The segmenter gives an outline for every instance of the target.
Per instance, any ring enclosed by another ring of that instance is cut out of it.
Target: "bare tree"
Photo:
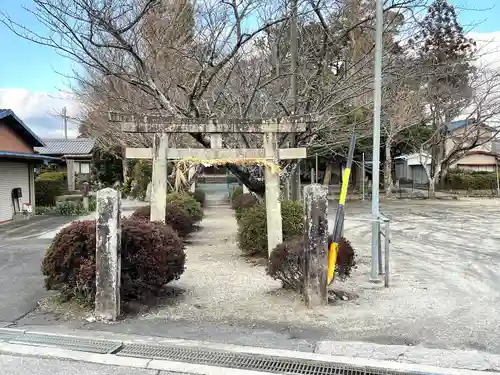
[[[290,67],[287,44],[289,21],[286,4],[280,1],[248,0],[200,1],[126,0],[33,0],[34,8],[28,9],[45,28],[46,33],[40,34],[2,13],[0,20],[19,36],[54,49],[76,62],[83,73],[77,75],[77,91],[85,105],[84,120],[103,139],[112,139],[124,144],[149,142],[147,138],[127,139],[105,121],[105,113],[110,108],[134,113],[167,115],[181,117],[237,116],[242,117],[288,115],[292,107],[288,98]],[[373,56],[374,11],[369,3],[359,6],[352,0],[303,0],[298,3],[299,36],[301,40],[297,68],[298,107],[301,113],[315,113],[323,119],[318,123],[310,125],[306,132],[297,136],[297,143],[303,147],[319,141],[329,146],[346,143],[352,129],[342,119],[346,112],[369,105]],[[230,164],[228,168],[253,191],[264,194],[263,183],[242,167]],[[385,12],[397,12],[421,4],[422,0],[388,0]],[[209,147],[210,141],[207,135],[195,133],[190,136],[203,147]],[[356,128],[368,135],[372,130],[367,122],[364,128]],[[249,145],[259,139],[241,139],[236,140]],[[354,10],[355,16],[345,17],[349,12]],[[319,139],[319,132],[327,136]]]
[[[402,137],[408,134],[408,130],[420,125],[424,119],[422,96],[421,88],[417,87],[411,87],[406,80],[400,81],[396,84],[392,84],[385,90],[383,99],[384,101],[383,109],[386,117],[382,124],[382,134],[385,139],[384,143],[385,149],[384,180],[384,187],[387,197],[391,196],[393,183],[392,178],[392,166],[393,160],[392,153],[392,149],[395,144],[403,141]],[[412,141],[406,138],[407,143]]]
[[[423,143],[420,150],[421,158],[421,164],[425,167],[429,162],[430,156],[435,167],[434,173],[425,168],[429,181],[429,196],[434,198],[437,184],[444,179],[449,168],[471,151],[481,151],[492,152],[491,144],[498,136],[500,129],[498,122],[500,115],[500,71],[486,68],[477,68],[470,80],[470,84],[473,94],[469,100],[465,101],[461,100],[461,104],[441,113],[443,117],[452,119],[448,121],[441,121],[440,126],[436,128],[431,137]],[[439,146],[440,152],[430,155],[425,152],[434,148]]]

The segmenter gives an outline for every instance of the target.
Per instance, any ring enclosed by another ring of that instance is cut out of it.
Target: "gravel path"
[[[347,208],[345,234],[357,249],[359,265],[352,278],[345,283],[335,283],[335,287],[357,294],[359,298],[311,311],[306,310],[300,296],[280,289],[280,284],[266,276],[264,267],[252,265],[242,258],[235,242],[237,226],[229,207],[207,208],[206,216],[187,251],[188,257],[186,273],[173,285],[184,290],[183,296],[158,312],[142,318],[148,319],[162,317],[168,320],[220,321],[226,323],[258,323],[281,324],[305,329],[322,328],[321,339],[356,340],[387,344],[418,345],[429,347],[475,349],[500,353],[500,295],[497,287],[500,277],[497,265],[500,259],[500,239],[497,222],[500,200],[472,200],[468,201],[389,201],[382,204],[382,211],[392,219],[392,232],[391,285],[389,289],[368,282],[370,241],[369,202],[349,202]]]
[[[300,297],[290,293],[286,293],[280,290],[281,283],[273,280],[265,274],[265,267],[254,265],[243,259],[236,243],[237,224],[231,209],[225,206],[206,208],[205,217],[201,224],[201,230],[194,234],[191,244],[187,246],[187,269],[179,281],[169,284],[184,291],[183,297],[151,317],[165,316],[169,319],[193,319],[230,320],[234,319],[243,320],[273,320],[287,322],[295,319],[297,312],[303,309]]]

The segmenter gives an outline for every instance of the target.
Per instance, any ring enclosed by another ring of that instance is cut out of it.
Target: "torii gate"
[[[126,159],[153,159],[153,167],[151,199],[151,221],[164,221],[166,210],[167,176],[167,159],[180,159],[192,157],[205,160],[210,159],[228,159],[228,163],[235,159],[256,159],[263,158],[269,162],[277,164],[279,160],[288,159],[302,159],[307,157],[306,148],[277,148],[276,133],[293,133],[305,131],[307,122],[314,121],[308,116],[297,116],[269,119],[203,119],[197,118],[187,119],[168,117],[127,115],[109,112],[109,122],[120,122],[122,131],[133,133],[154,133],[153,148],[126,148]],[[276,246],[282,242],[282,228],[279,174],[269,166],[265,166],[265,192],[268,240],[268,249],[269,255]],[[263,148],[253,149],[222,149],[222,135],[226,133],[259,133],[264,134],[264,143]],[[169,133],[210,133],[211,149],[181,148],[168,148]]]

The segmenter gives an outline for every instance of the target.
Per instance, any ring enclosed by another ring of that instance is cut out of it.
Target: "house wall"
[[[396,180],[411,181],[415,184],[427,184],[428,180],[427,173],[422,165],[408,165],[408,161],[399,159],[395,163],[395,174]],[[426,168],[429,169],[429,166]]]
[[[411,176],[412,181],[416,184],[426,184],[429,182],[426,171],[422,165],[414,165],[416,166],[411,166],[411,170],[412,178]]]
[[[0,119],[0,150],[4,151],[13,152],[30,153],[34,153],[33,148],[28,144],[20,137],[9,127]]]
[[[446,142],[446,147],[447,155],[452,150],[455,145],[456,144],[460,144],[462,141],[459,139],[455,138],[451,137],[453,138],[448,138]],[[483,144],[472,149],[471,151],[479,151],[492,152],[492,143],[491,141],[487,141],[487,142]]]
[[[452,168],[458,168],[466,170],[487,171],[495,171],[496,157],[491,155],[477,154],[470,154],[472,155],[467,155],[462,158],[457,162],[452,165]]]
[[[493,132],[489,129],[485,127],[481,127],[477,126],[471,127],[464,126],[456,129],[453,132],[446,140],[446,154],[452,151],[456,144],[467,145],[467,138],[470,138],[472,141],[479,137],[479,143],[485,143],[471,150],[474,151],[482,151],[491,152],[493,140],[492,141]]]
[[[407,180],[411,180],[412,176],[410,167],[408,165],[407,160],[403,160],[399,159],[395,161],[395,179],[398,180],[402,179]]]
[[[14,161],[0,160],[0,187],[0,223],[7,221],[12,220],[14,212],[14,206],[12,200],[12,189],[17,188],[22,188],[22,202],[27,203],[32,203],[31,185],[30,176],[32,172],[32,167],[29,163]],[[22,211],[22,205],[20,205],[19,210]]]

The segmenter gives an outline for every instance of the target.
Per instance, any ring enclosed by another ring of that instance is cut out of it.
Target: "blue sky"
[[[500,2],[497,0],[448,0],[456,6],[459,13],[460,21],[465,26],[466,30],[468,25],[473,28],[474,32],[485,33],[500,31],[500,25],[498,21],[500,18]]]
[[[2,24],[0,30],[2,49],[9,52],[10,58],[0,60],[0,87],[19,88],[25,88],[31,91],[57,92],[56,86],[61,86],[61,77],[57,75],[54,71],[68,71],[71,67],[70,62],[62,58],[54,51],[46,47],[40,46],[19,37],[12,33]],[[23,0],[19,1],[7,0],[0,0],[0,8],[11,15],[13,19],[17,20],[24,25],[27,25],[35,31],[41,31],[43,30],[36,21],[35,17],[27,12],[22,7],[23,4],[29,4],[30,1]]]
[[[4,25],[0,24],[0,33],[3,52],[8,50],[8,58],[0,58],[0,108],[8,106],[14,109],[18,114],[24,118],[28,116],[35,131],[40,132],[50,128],[50,134],[60,134],[60,120],[46,113],[67,104],[64,100],[53,97],[59,97],[58,90],[65,88],[65,79],[55,72],[70,72],[72,63],[65,59],[49,48],[37,45],[18,37],[9,31]],[[466,25],[466,29],[472,28],[475,33],[486,33],[499,32],[500,39],[500,0],[448,0],[458,6],[461,24]],[[31,0],[0,0],[0,9],[10,14],[13,18],[37,31],[42,30],[33,16],[22,9],[22,5],[30,6]]]

